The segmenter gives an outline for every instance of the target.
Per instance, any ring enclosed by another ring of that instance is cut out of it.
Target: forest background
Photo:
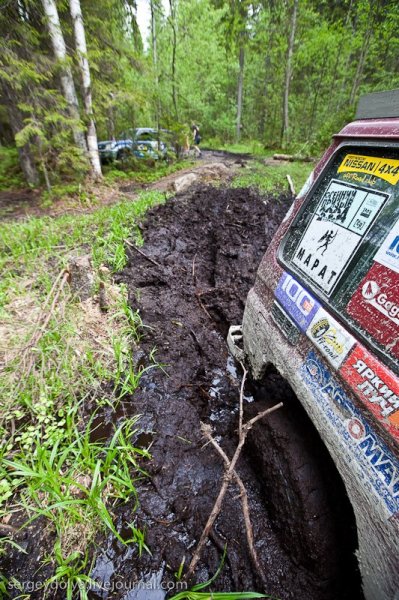
[[[148,40],[143,41],[137,22],[137,5],[131,0],[1,0],[0,23],[0,185],[3,189],[23,185],[50,187],[83,180],[88,174],[100,179],[102,173],[93,161],[87,142],[93,146],[93,131],[99,140],[117,138],[125,129],[146,126],[169,128],[182,136],[192,121],[199,124],[204,144],[215,147],[234,143],[250,149],[283,148],[303,154],[317,154],[328,145],[330,136],[353,117],[357,99],[362,93],[399,87],[399,25],[396,0],[170,0],[167,12],[161,0],[148,0],[151,16]],[[77,18],[82,25],[87,49],[79,43],[76,27]],[[57,36],[64,40],[64,55],[57,44]],[[67,79],[76,96],[68,94]],[[60,23],[54,27],[54,10]]]

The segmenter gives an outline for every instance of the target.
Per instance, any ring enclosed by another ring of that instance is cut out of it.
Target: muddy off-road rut
[[[115,411],[108,404],[97,410],[92,425],[93,438],[105,443],[125,418],[141,414],[135,445],[150,449],[152,459],[142,461],[148,476],[136,482],[139,504],[136,511],[136,499],[113,510],[114,523],[123,539],[132,539],[132,523],[145,532],[145,540],[151,555],[134,544],[123,545],[111,535],[104,539],[99,533],[90,575],[102,586],[88,592],[91,599],[116,600],[163,600],[175,593],[176,573],[187,568],[221,486],[224,472],[222,461],[209,444],[205,446],[200,430],[201,421],[211,426],[215,437],[230,458],[236,448],[241,374],[227,350],[226,335],[229,325],[241,322],[246,297],[266,248],[292,201],[289,196],[265,197],[247,189],[227,189],[201,185],[148,212],[141,226],[145,244],[139,251],[127,245],[129,262],[116,281],[127,285],[131,307],[139,311],[143,324],[141,341],[132,349],[136,366],[149,367],[155,360],[159,365],[145,371],[135,395],[124,399]],[[236,468],[247,490],[256,549],[264,575],[262,579],[251,561],[237,485],[231,485],[190,584],[207,581],[218,570],[225,545],[228,552],[222,572],[212,586],[213,591],[259,591],[281,600],[360,600],[359,583],[353,558],[356,542],[338,481],[330,477],[333,470],[318,441],[297,428],[305,416],[298,413],[291,390],[277,373],[270,373],[260,385],[248,381],[245,391],[246,419],[268,406],[282,401],[285,406],[272,415],[253,429]],[[52,575],[51,564],[40,568],[40,561],[52,541],[52,532],[39,518],[18,539],[28,550],[27,555],[12,548],[4,560],[6,573],[24,582],[43,581]],[[30,600],[65,600],[67,593],[60,588],[43,590],[39,584],[29,596]],[[322,496],[314,485],[314,455],[326,479]],[[299,466],[300,477],[290,478],[284,459]],[[264,467],[271,456],[274,472]],[[294,495],[299,484],[302,502]],[[349,584],[344,581],[347,574],[352,578]],[[303,536],[299,524],[305,523]]]
[[[152,553],[139,556],[111,539],[98,557],[91,576],[115,591],[93,594],[97,598],[122,598],[126,600],[161,600],[166,594],[160,589],[126,591],[136,580],[152,581],[156,587],[175,581],[174,575],[184,559],[187,567],[219,490],[223,475],[222,462],[209,445],[205,446],[200,431],[200,422],[209,423],[226,453],[231,457],[237,443],[237,433],[240,374],[228,352],[225,339],[229,324],[241,322],[246,296],[254,280],[261,257],[291,203],[290,197],[262,197],[248,190],[232,190],[201,186],[148,212],[142,228],[145,243],[142,249],[145,256],[129,248],[129,263],[117,280],[128,285],[130,305],[139,311],[145,327],[135,358],[138,364],[148,365],[151,352],[156,349],[155,358],[164,368],[153,368],[142,376],[140,388],[130,402],[124,402],[119,415],[141,414],[142,443],[151,445],[152,460],[144,465],[150,476],[138,484],[140,504],[136,524],[146,531],[146,542]],[[217,569],[226,543],[227,557],[222,573],[212,587],[214,591],[262,591],[282,600],[293,598],[300,600],[335,600],[325,581],[290,558],[270,524],[262,474],[246,450],[240,459],[238,469],[248,492],[256,547],[266,579],[263,583],[251,562],[247,544],[245,527],[236,485],[231,485],[196,572],[196,581],[207,581]],[[277,375],[271,375],[262,389],[273,403],[287,400],[291,392]],[[119,523],[131,521],[132,506],[120,509]],[[252,412],[257,401],[248,385],[245,402]],[[339,598],[355,598],[352,592],[347,595],[341,589]],[[115,590],[117,581],[125,592]],[[329,555],[321,560],[328,563]]]

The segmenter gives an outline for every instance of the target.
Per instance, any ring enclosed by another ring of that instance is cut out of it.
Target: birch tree
[[[66,47],[60,24],[58,12],[55,0],[42,0],[43,7],[49,32],[54,54],[61,66],[61,72],[60,77],[63,94],[67,103],[70,115],[73,119],[74,123],[72,127],[75,144],[85,152],[87,152],[87,146],[84,134],[79,125],[80,121],[79,107],[73,78],[71,69],[67,61],[67,56]]]
[[[87,142],[89,157],[91,165],[92,175],[95,179],[102,179],[101,165],[98,151],[96,130],[93,113],[90,70],[88,59],[85,32],[80,4],[80,0],[69,0],[70,10],[73,23],[75,41],[80,71],[82,80],[84,109],[87,123]]]
[[[174,109],[175,117],[177,121],[179,119],[177,97],[177,88],[176,65],[177,36],[176,9],[176,0],[169,0],[170,14],[169,23],[170,21],[172,32],[172,58],[171,62],[172,78],[172,97]]]
[[[283,120],[281,138],[282,146],[285,147],[289,141],[289,101],[290,83],[292,75],[292,59],[294,46],[297,18],[298,0],[294,0],[291,18],[289,39],[287,57],[284,92],[283,97]]]
[[[157,18],[156,11],[160,11],[158,3],[154,0],[150,0],[151,24],[151,36],[152,56],[153,66],[155,78],[156,102],[156,121],[158,132],[160,128],[160,114],[161,110],[160,103],[159,76],[158,58],[157,39]]]

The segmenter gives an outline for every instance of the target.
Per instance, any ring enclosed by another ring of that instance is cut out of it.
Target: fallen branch
[[[314,158],[306,156],[281,154],[277,153],[273,155],[273,159],[276,160],[287,161],[292,162],[296,161],[303,162],[314,162],[315,160]]]
[[[126,239],[124,239],[124,241],[129,247],[133,249],[150,262],[156,266],[162,269],[162,265],[150,257],[133,244]]]
[[[289,186],[292,196],[296,196],[296,194],[292,178],[291,177],[288,173],[286,176],[288,181]]]
[[[244,373],[240,393],[240,412],[239,441],[237,447],[231,460],[226,457],[228,461],[228,466],[226,466],[222,484],[219,493],[200,538],[198,544],[191,561],[185,579],[189,579],[193,574],[197,564],[200,559],[201,553],[215,521],[220,512],[225,495],[233,477],[237,480],[235,468],[249,432],[256,422],[273,412],[282,406],[282,402],[276,405],[263,411],[244,424],[242,422],[243,406],[244,388],[247,372],[244,368]],[[247,538],[253,540],[252,525],[247,533]],[[256,563],[258,560],[255,551]],[[254,560],[253,554],[251,553],[252,559]],[[253,550],[253,542],[251,542]],[[246,491],[245,496],[247,501]]]
[[[264,584],[266,580],[263,570],[260,564],[254,544],[254,538],[252,525],[250,515],[248,496],[245,486],[241,478],[235,470],[233,472],[233,476],[240,490],[240,496],[242,505],[242,509],[245,523],[247,539],[248,544],[252,561],[256,570],[259,574]],[[216,440],[212,436],[211,426],[201,423],[201,430],[204,436],[214,447],[223,459],[225,464],[226,469],[228,469],[230,465],[230,460]]]

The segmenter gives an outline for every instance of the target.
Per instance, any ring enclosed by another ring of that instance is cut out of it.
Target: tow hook
[[[242,331],[242,325],[231,325],[229,329],[227,337],[227,341],[228,347],[231,353],[236,360],[242,363],[244,362],[245,356],[244,351],[242,347],[243,336]]]

